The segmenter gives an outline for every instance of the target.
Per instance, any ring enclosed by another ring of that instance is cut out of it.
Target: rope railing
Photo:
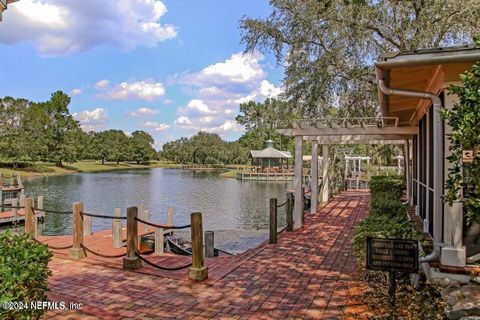
[[[110,219],[119,219],[126,220],[127,218],[128,217],[122,216],[114,216],[102,215],[89,213],[83,212],[81,212],[81,215],[86,216],[99,218]]]
[[[138,258],[142,261],[146,263],[151,266],[161,270],[168,271],[176,271],[184,269],[192,266],[192,263],[190,263],[186,265],[178,267],[172,267],[172,268],[160,266],[160,265],[153,263],[150,261],[141,256],[141,255],[137,250],[135,253]]]
[[[86,251],[94,255],[96,255],[105,258],[118,258],[125,257],[126,255],[126,253],[121,254],[117,255],[105,255],[95,251],[87,247],[83,244],[80,244],[81,248],[82,248]]]
[[[191,227],[190,223],[189,225],[178,226],[168,225],[157,224],[150,222],[137,218],[134,219],[139,222],[156,228],[171,229],[184,229],[189,228]]]
[[[59,247],[60,246],[52,246],[52,245],[41,241],[33,237],[32,236],[33,241],[37,242],[37,243],[45,245],[49,248],[55,250],[64,250],[69,249],[73,247],[73,244],[71,245]]]
[[[277,208],[280,208],[286,205],[287,201],[285,201],[285,202],[279,205],[277,205]]]
[[[47,213],[62,214],[71,214],[74,212],[70,211],[60,211],[47,209],[39,208],[32,208],[32,210],[39,211]],[[2,208],[13,209],[25,209],[25,206],[14,206],[6,204],[1,205],[0,203],[0,207]]]

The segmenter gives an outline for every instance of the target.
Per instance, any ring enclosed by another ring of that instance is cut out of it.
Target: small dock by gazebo
[[[249,155],[252,167],[251,170],[243,171],[237,173],[236,178],[240,180],[276,181],[292,181],[294,177],[294,173],[289,168],[289,159],[292,159],[292,154],[288,151],[284,151],[278,150],[273,147],[273,141],[268,139],[266,148],[262,150],[250,150]]]

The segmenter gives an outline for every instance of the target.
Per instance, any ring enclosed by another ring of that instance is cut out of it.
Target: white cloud
[[[98,99],[99,98],[114,100],[135,100],[152,101],[157,99],[165,94],[165,90],[162,83],[149,80],[147,81],[123,82],[107,89],[97,94]]]
[[[160,111],[144,107],[140,108],[139,107],[136,111],[128,113],[129,116],[136,117],[146,117],[155,115]]]
[[[181,83],[198,89],[194,93],[195,97],[189,101],[187,105],[178,109],[178,119],[173,123],[176,127],[194,132],[201,130],[218,133],[224,136],[236,132],[240,132],[244,129],[236,123],[235,118],[239,110],[239,104],[251,100],[262,102],[267,98],[279,97],[283,90],[266,80],[267,75],[260,62],[265,58],[257,53],[251,54],[235,53],[223,62],[213,64],[196,73],[178,75]]]
[[[175,125],[182,128],[190,128],[190,127],[192,124],[191,120],[186,116],[179,116],[174,122]]]
[[[102,89],[108,86],[110,82],[110,81],[106,79],[102,79],[95,83],[95,88],[100,89]]]
[[[82,90],[79,88],[75,88],[70,91],[70,96],[73,96],[71,97],[79,95],[82,93]]]
[[[283,89],[278,87],[276,87],[267,80],[262,80],[259,87],[248,95],[240,98],[235,101],[235,102],[239,104],[244,103],[250,101],[262,101],[266,99],[267,98],[275,98],[279,96],[279,95],[283,93]]]
[[[142,127],[150,129],[150,130],[158,132],[163,131],[171,127],[170,126],[170,125],[163,123],[156,122],[152,121],[148,121],[143,123],[142,122]]]
[[[164,104],[169,105],[175,104],[175,101],[174,101],[170,99],[164,99],[163,102]]]
[[[152,47],[163,41],[177,37],[177,30],[173,25],[160,23],[160,19],[166,14],[167,9],[162,1],[153,0],[94,0],[23,0],[9,6],[8,13],[8,19],[4,19],[0,33],[0,43],[10,44],[24,42],[32,43],[38,52],[44,56],[58,56],[87,50],[96,46],[108,44],[123,50],[131,50],[138,46]]]
[[[243,84],[260,79],[266,75],[260,63],[265,57],[259,53],[236,53],[225,61],[211,65],[196,73],[188,75],[185,77],[184,81],[191,84],[195,84],[200,86],[215,85],[221,85],[225,83],[236,84]]]
[[[106,112],[103,108],[97,108],[91,111],[87,110],[79,112],[73,114],[74,119],[80,122],[81,126],[84,131],[97,131],[105,128],[105,126],[108,120],[108,116]]]

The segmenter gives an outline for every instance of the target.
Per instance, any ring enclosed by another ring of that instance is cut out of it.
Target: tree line
[[[81,128],[79,122],[73,118],[69,111],[70,97],[61,91],[54,92],[48,101],[42,102],[33,102],[26,99],[17,99],[10,97],[0,98],[0,160],[8,165],[15,167],[28,165],[36,161],[52,162],[58,166],[84,159],[106,161],[133,161],[137,163],[145,163],[158,156],[153,147],[154,140],[149,133],[142,131],[136,131],[128,136],[121,130],[108,130],[100,132],[84,132]]]

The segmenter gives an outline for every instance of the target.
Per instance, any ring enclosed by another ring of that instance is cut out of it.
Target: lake
[[[203,229],[215,231],[216,243],[220,248],[236,252],[240,252],[255,245],[268,238],[269,214],[269,198],[277,196],[279,204],[284,202],[286,189],[289,183],[281,182],[242,181],[221,177],[215,173],[196,173],[186,170],[157,168],[142,170],[126,170],[95,173],[83,173],[59,176],[37,177],[24,181],[26,195],[31,196],[45,195],[45,209],[72,211],[72,203],[77,201],[84,202],[84,212],[108,215],[113,215],[115,208],[121,208],[123,216],[127,207],[144,204],[151,215],[151,221],[165,224],[167,208],[171,206],[174,211],[174,225],[190,224],[190,212],[203,212]],[[71,216],[47,213],[43,233],[50,235],[71,234]],[[112,227],[110,219],[93,218],[92,230],[95,231]],[[278,226],[285,226],[285,206],[278,210],[279,219]]]

